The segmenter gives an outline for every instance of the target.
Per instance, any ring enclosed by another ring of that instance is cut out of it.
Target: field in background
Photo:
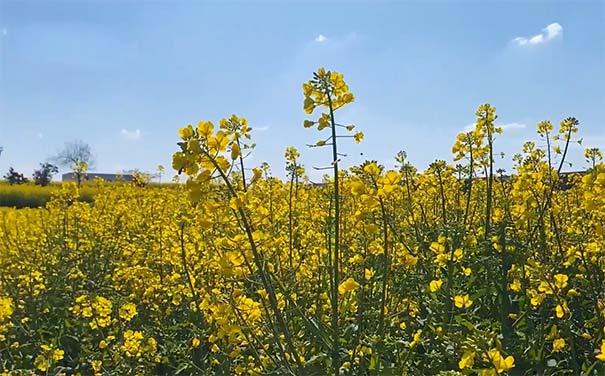
[[[61,183],[54,182],[49,185],[44,187],[32,184],[10,185],[4,182],[0,181],[0,207],[27,208],[33,208],[42,207],[50,200],[52,196],[60,190]],[[91,181],[89,182],[84,182],[80,190],[80,200],[87,202],[94,202],[94,197],[99,191],[98,183]],[[149,187],[170,187],[172,183],[159,184],[150,182]],[[106,182],[102,184],[115,186],[126,185],[130,183],[114,182]]]

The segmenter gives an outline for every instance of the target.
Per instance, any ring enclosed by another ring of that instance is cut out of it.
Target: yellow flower
[[[522,287],[521,284],[521,283],[518,279],[514,279],[512,283],[509,286],[510,290],[516,293],[520,292]]]
[[[364,276],[366,280],[370,280],[375,274],[375,272],[373,268],[366,268],[364,271]]]
[[[232,160],[234,160],[241,156],[241,151],[239,146],[237,142],[232,142],[231,145],[231,152],[230,156]]]
[[[501,374],[508,371],[514,367],[514,356],[509,356],[505,358],[502,356],[498,349],[491,349],[488,353],[488,357],[495,368],[496,372],[499,374]]]
[[[344,281],[339,285],[338,290],[340,294],[344,294],[348,292],[352,291],[358,288],[359,284],[352,278],[348,278],[348,279]]]
[[[52,357],[54,361],[59,361],[63,359],[64,355],[64,351],[60,349],[55,349],[52,354]]]
[[[351,183],[351,193],[357,196],[366,193],[366,187],[364,183],[360,181],[356,181]]]
[[[12,315],[13,311],[12,303],[12,299],[8,297],[1,297],[0,295],[0,323],[7,319]]]
[[[204,122],[199,122],[197,127],[198,135],[203,138],[207,138],[211,136],[213,134],[214,126],[212,122],[208,121],[202,121]]]
[[[358,143],[358,144],[363,140],[364,136],[363,132],[359,131],[353,135],[353,137],[356,143]]]
[[[192,339],[192,347],[195,348],[199,347],[201,343],[200,339],[196,337]]]
[[[320,131],[331,126],[331,120],[329,114],[325,113],[323,113],[319,119],[317,123],[318,125],[318,130]]]
[[[119,310],[119,317],[126,321],[130,321],[137,313],[136,305],[133,303],[127,303],[123,305],[122,305]]]
[[[553,340],[553,352],[558,352],[562,350],[565,346],[565,340],[561,338],[560,338]]]
[[[227,137],[226,133],[222,131],[218,131],[214,137],[209,137],[207,141],[208,145],[208,149],[213,153],[225,151],[229,142],[229,138]]]
[[[560,289],[562,289],[566,287],[568,282],[568,276],[564,274],[557,274],[554,276],[555,280],[555,286]]]
[[[49,363],[45,356],[41,355],[38,355],[35,359],[34,364],[37,370],[38,369],[39,371],[46,372],[47,371],[49,367]]]
[[[213,353],[216,353],[220,351],[220,348],[215,344],[213,344],[210,349]]]
[[[305,98],[303,107],[306,114],[310,114],[314,111],[315,107],[315,102],[312,98],[307,96]]]
[[[567,305],[564,301],[563,305],[560,304],[556,306],[555,311],[557,319],[558,318],[563,318],[568,311]]]
[[[457,261],[463,257],[463,253],[462,249],[458,248],[454,251],[453,258],[454,259],[452,260]]]
[[[444,282],[440,279],[436,279],[438,280],[434,280],[429,283],[429,288],[430,292],[434,292],[438,291],[441,287],[443,283]]]
[[[410,347],[413,347],[421,341],[422,329],[419,329],[414,333],[412,342],[410,343]]]
[[[92,317],[93,314],[92,307],[88,306],[82,309],[82,316],[87,318]]]
[[[102,367],[102,361],[100,360],[93,360],[89,363],[91,363],[91,366],[95,372],[100,372]]]
[[[459,368],[462,370],[466,368],[472,368],[474,364],[475,352],[473,351],[466,351],[463,355],[461,359],[458,364]]]
[[[126,330],[123,335],[124,339],[124,343],[121,347],[127,357],[136,357],[140,356],[140,352],[141,348],[140,349],[141,342],[143,338],[143,334],[139,331]]]
[[[599,361],[605,362],[605,340],[602,340],[600,348],[600,353],[596,355],[596,359],[601,360]]]
[[[468,294],[464,295],[465,296],[458,295],[454,297],[454,303],[457,308],[468,308],[472,305],[473,301],[470,298]]]
[[[553,290],[548,282],[544,281],[541,281],[539,286],[538,287],[538,291],[542,293],[551,294],[553,294]]]
[[[189,125],[187,127],[181,128],[179,130],[179,135],[182,140],[186,140],[193,136],[194,134],[193,126]]]
[[[537,293],[531,298],[530,303],[534,306],[539,306],[544,301],[545,297],[545,295],[543,294],[537,294]]]
[[[251,180],[251,183],[253,183],[257,181],[261,178],[263,171],[262,169],[258,168],[253,168],[253,176]]]

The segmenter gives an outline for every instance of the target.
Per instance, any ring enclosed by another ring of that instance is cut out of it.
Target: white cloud
[[[253,130],[256,131],[261,132],[268,131],[270,128],[270,126],[260,126],[256,127],[253,127]]]
[[[513,123],[501,124],[496,124],[496,126],[502,128],[503,130],[510,129],[523,129],[527,127],[527,125],[522,123],[512,122]]]
[[[5,26],[4,28],[2,28],[1,33],[4,37],[5,36],[8,34],[8,30]]]
[[[563,28],[560,24],[555,22],[550,24],[543,28],[541,33],[530,37],[516,37],[510,42],[516,45],[521,46],[533,45],[542,44],[551,40],[563,34]]]
[[[523,37],[516,37],[511,41],[512,43],[517,45],[522,46],[526,45],[528,42],[527,38]]]
[[[326,42],[328,38],[321,34],[319,34],[315,39],[316,42],[321,43]]]
[[[141,138],[141,133],[140,129],[138,129],[131,131],[124,129],[122,129],[120,133],[125,139],[132,140],[137,140]]]
[[[43,137],[43,133],[39,132],[38,132],[36,136],[37,136],[38,139],[42,139]]]
[[[495,124],[496,127],[500,127],[504,130],[511,129],[523,129],[527,127],[526,124],[514,122],[510,123],[502,124]],[[471,123],[467,125],[463,128],[464,133],[473,131],[475,128],[475,123]]]
[[[539,44],[544,42],[544,38],[542,34],[538,34],[529,39],[529,43],[532,44]]]
[[[560,24],[556,23],[552,23],[547,26],[542,30],[546,32],[546,38],[549,40],[554,38],[561,34],[563,30],[563,28]]]

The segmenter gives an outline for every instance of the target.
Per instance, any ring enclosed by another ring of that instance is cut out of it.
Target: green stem
[[[326,93],[329,107],[331,124],[332,138],[333,169],[334,177],[334,192],[333,196],[334,206],[334,237],[333,260],[332,271],[333,275],[332,294],[332,327],[333,333],[332,366],[334,375],[338,375],[340,367],[340,358],[339,354],[340,346],[340,339],[338,319],[339,314],[338,309],[338,295],[340,260],[339,261],[340,241],[340,213],[339,190],[339,178],[338,159],[337,144],[336,125],[334,117],[334,111],[330,91],[326,87]]]

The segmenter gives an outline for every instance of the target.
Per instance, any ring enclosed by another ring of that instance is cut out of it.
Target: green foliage
[[[34,184],[42,186],[47,186],[51,181],[53,176],[58,173],[58,167],[52,164],[48,163],[41,163],[39,169],[34,171],[33,178]]]
[[[8,182],[8,183],[12,185],[15,184],[23,184],[28,182],[28,180],[23,174],[18,172],[12,167],[10,167],[8,172],[4,177]]]

